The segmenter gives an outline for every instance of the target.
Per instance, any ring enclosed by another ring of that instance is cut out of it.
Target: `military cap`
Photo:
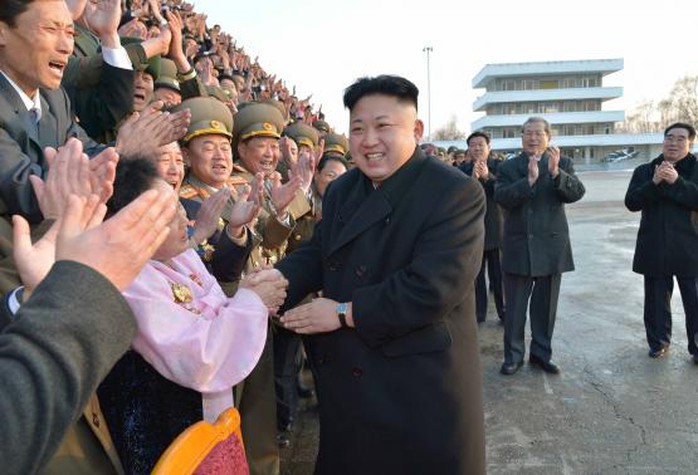
[[[181,92],[179,82],[177,78],[177,69],[176,64],[172,60],[165,58],[161,58],[160,63],[160,75],[154,83],[154,88],[163,87],[171,89],[177,92]]]
[[[154,81],[158,80],[160,73],[161,63],[161,59],[162,59],[160,55],[155,55],[147,60],[147,63],[142,64],[138,63],[138,70],[146,73],[152,76]],[[121,43],[124,47],[131,44],[139,44],[143,42],[140,38],[132,37],[120,37]]]
[[[227,102],[230,98],[229,94],[222,88],[218,86],[204,86],[207,92],[210,97],[213,97],[222,102]]]
[[[329,133],[330,131],[330,127],[328,123],[326,121],[322,120],[316,120],[312,122],[312,126],[317,130],[321,132]]]
[[[281,112],[282,116],[286,122],[288,119],[288,111],[284,103],[280,101],[275,99],[270,98],[262,101],[260,102],[271,105],[275,107]]]
[[[455,153],[458,151],[458,147],[454,145],[452,145],[448,147],[447,152],[448,154]]]
[[[284,120],[279,110],[275,107],[271,105],[263,103],[253,103],[243,107],[236,113],[234,118],[233,139],[235,144],[253,137],[269,137],[280,138],[284,125]]]
[[[310,126],[302,122],[296,122],[286,127],[283,131],[283,135],[287,136],[293,139],[299,146],[304,145],[312,149],[313,149],[318,145],[319,139],[319,134],[317,130]]]
[[[324,153],[336,153],[345,156],[349,149],[348,140],[343,134],[329,133],[325,136]]]
[[[191,113],[191,120],[185,136],[181,140],[182,143],[186,143],[196,137],[204,135],[222,135],[232,139],[233,122],[233,118],[232,114],[227,106],[218,100],[212,97],[194,97],[184,101],[173,109],[173,113],[185,109],[189,109]]]

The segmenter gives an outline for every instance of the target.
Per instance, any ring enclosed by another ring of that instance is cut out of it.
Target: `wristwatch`
[[[348,309],[348,303],[344,302],[345,303],[338,303],[336,307],[336,310],[337,316],[339,320],[341,328],[349,328],[349,327],[346,321],[346,316]]]

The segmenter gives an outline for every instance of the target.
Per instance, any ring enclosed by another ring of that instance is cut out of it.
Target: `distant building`
[[[603,87],[603,77],[623,69],[623,59],[604,59],[597,60],[557,61],[521,63],[487,64],[472,80],[473,89],[485,88],[485,93],[474,102],[472,110],[486,112],[484,116],[472,123],[471,130],[482,130],[491,134],[493,150],[506,153],[516,153],[521,147],[521,126],[529,116],[541,116],[550,122],[553,132],[552,142],[561,148],[563,155],[573,158],[576,163],[590,163],[621,160],[628,158],[652,158],[661,152],[662,134],[615,134],[616,124],[625,120],[624,110],[602,110],[603,102],[622,97],[623,87]],[[443,142],[439,145],[455,144],[466,149],[465,142]]]

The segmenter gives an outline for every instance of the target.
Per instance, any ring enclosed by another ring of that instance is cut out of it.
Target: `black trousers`
[[[645,295],[644,300],[644,321],[648,343],[651,350],[655,351],[670,344],[671,340],[672,326],[671,301],[674,287],[674,276],[644,276]],[[684,311],[689,353],[698,356],[698,278],[692,277],[676,277],[681,295]]]
[[[302,340],[300,335],[276,326],[273,333],[274,350],[274,374],[277,414],[277,428],[284,431],[296,418],[299,403],[298,390],[298,376],[301,370],[301,354]]]
[[[484,252],[480,271],[475,282],[476,306],[476,314],[478,323],[486,320],[488,305],[488,295],[485,274],[486,272],[489,278],[489,286],[493,293],[496,308],[499,319],[503,320],[505,311],[502,286],[502,277],[500,261],[500,251],[497,247],[496,249],[486,250]]]
[[[506,314],[504,322],[504,359],[507,364],[517,363],[523,360],[525,349],[525,328],[527,308],[530,300],[530,314],[532,339],[529,353],[544,361],[549,361],[552,353],[551,342],[554,329],[561,279],[561,274],[538,277],[523,276],[504,273],[504,294],[506,301]]]

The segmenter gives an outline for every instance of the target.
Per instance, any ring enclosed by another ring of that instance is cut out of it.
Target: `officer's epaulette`
[[[183,184],[180,189],[179,196],[186,199],[191,199],[195,197],[199,194],[197,189],[191,185],[189,184]]]
[[[246,179],[242,176],[236,175],[232,175],[227,181],[227,185],[230,187],[242,186],[248,183]]]

